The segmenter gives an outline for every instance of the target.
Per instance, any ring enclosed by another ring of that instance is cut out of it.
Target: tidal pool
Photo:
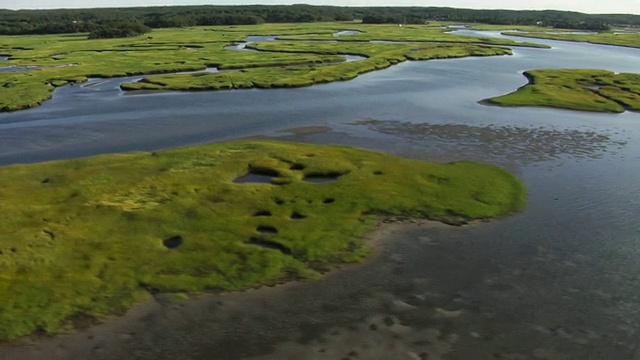
[[[231,294],[207,294],[188,301],[175,301],[175,297],[158,294],[123,317],[69,335],[0,346],[0,358],[38,359],[42,358],[153,359],[173,358],[260,359],[424,358],[471,359],[636,359],[640,357],[640,186],[640,113],[597,114],[551,109],[486,107],[477,101],[508,92],[527,82],[520,72],[535,68],[600,68],[615,71],[640,72],[640,50],[588,44],[535,40],[551,45],[552,49],[514,49],[514,56],[404,63],[351,81],[291,90],[248,90],[200,93],[171,93],[125,96],[117,89],[75,86],[58,89],[50,101],[35,109],[0,115],[0,164],[11,164],[134,150],[150,150],[257,135],[288,141],[359,146],[409,157],[447,162],[466,158],[498,164],[521,176],[529,190],[529,204],[523,213],[505,219],[464,227],[418,222],[387,223],[371,237],[380,250],[371,261],[332,273],[322,279]],[[324,131],[277,131],[316,126]]]
[[[61,64],[63,65],[45,66],[15,66],[17,65],[3,66],[5,67],[0,66],[0,73],[10,73],[25,72],[36,71],[41,69],[54,68],[60,68],[77,66],[77,64]],[[5,61],[8,60],[8,57],[4,57],[4,59],[0,59]]]
[[[348,36],[355,35],[362,33],[361,31],[355,30],[342,30],[344,31],[339,31],[333,34],[334,37]]]

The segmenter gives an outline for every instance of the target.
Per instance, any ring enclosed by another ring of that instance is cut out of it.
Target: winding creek
[[[320,280],[223,295],[208,294],[186,302],[173,302],[160,295],[130,311],[127,316],[65,336],[39,339],[28,345],[0,346],[0,358],[77,358],[116,359],[132,356],[143,359],[196,358],[325,359],[636,359],[640,358],[640,156],[640,113],[602,114],[539,108],[502,108],[479,105],[478,101],[514,90],[527,82],[521,72],[537,68],[598,68],[621,72],[640,72],[640,49],[535,39],[553,49],[514,48],[514,56],[407,62],[350,81],[293,89],[123,94],[118,87],[124,79],[96,79],[92,86],[70,86],[57,89],[52,100],[30,110],[0,114],[0,165],[24,163],[126,151],[152,150],[253,136],[268,136],[287,141],[354,145],[414,158],[442,161],[470,159],[498,164],[520,175],[529,188],[529,203],[524,213],[494,222],[456,228],[435,224],[386,224],[374,237],[384,238],[378,256],[365,264],[332,273]],[[460,34],[503,37],[497,32],[456,31]]]
[[[261,52],[260,50],[256,50],[251,48],[248,48],[247,45],[257,42],[263,42],[278,41],[277,36],[248,36],[244,41],[239,43],[235,45],[226,46],[225,49],[238,51],[242,51]],[[346,62],[359,61],[367,58],[363,56],[343,54],[337,54],[344,58]],[[357,34],[359,32],[349,31],[341,31],[334,34],[337,37],[341,36]],[[321,41],[324,42],[333,42],[331,41]]]

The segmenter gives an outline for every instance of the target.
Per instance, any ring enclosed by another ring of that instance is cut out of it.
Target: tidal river
[[[383,71],[366,74],[353,81],[296,89],[144,94],[122,94],[115,79],[87,87],[79,85],[57,89],[52,100],[32,110],[0,114],[0,164],[25,163],[113,152],[151,150],[258,135],[319,144],[348,144],[410,157],[438,161],[472,159],[498,164],[518,174],[529,187],[529,203],[524,213],[488,223],[456,228],[435,224],[387,224],[371,236],[380,240],[380,253],[366,264],[350,267],[319,280],[224,295],[210,294],[177,304],[160,295],[120,318],[66,336],[37,340],[30,345],[0,346],[0,358],[178,359],[240,359],[640,359],[640,113],[598,114],[540,108],[502,108],[479,105],[479,100],[513,91],[526,82],[521,71],[539,68],[596,68],[622,72],[640,72],[640,49],[541,40],[553,49],[515,49],[513,56],[404,63]]]

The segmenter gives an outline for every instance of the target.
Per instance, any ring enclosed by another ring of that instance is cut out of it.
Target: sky
[[[640,0],[609,0],[605,1],[591,0],[460,0],[398,0],[394,1],[386,0],[331,0],[327,1],[311,0],[222,0],[76,0],[0,0],[0,8],[9,9],[81,8],[107,7],[146,6],[182,5],[230,5],[253,4],[283,4],[306,3],[316,5],[359,6],[439,6],[462,8],[508,9],[530,9],[541,10],[545,9],[568,10],[590,13],[627,13],[640,14]]]

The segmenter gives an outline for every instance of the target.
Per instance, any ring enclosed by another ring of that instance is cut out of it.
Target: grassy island
[[[244,69],[240,71],[227,71],[215,73],[177,74],[150,76],[138,82],[122,84],[123,90],[206,90],[264,88],[289,88],[354,79],[361,74],[390,67],[395,64],[409,60],[421,60],[455,58],[473,56],[511,55],[511,50],[505,48],[476,45],[444,44],[414,44],[358,43],[322,43],[282,42],[255,43],[248,47],[265,52],[303,54],[314,53],[329,56],[340,54],[358,55],[366,58],[362,60],[351,62],[340,61],[336,64],[307,64],[292,66],[273,67],[269,69],[261,68]]]
[[[160,89],[181,90],[205,90],[307,86],[312,84],[351,79],[362,73],[385,68],[402,61],[471,56],[506,55],[512,52],[503,46],[538,46],[533,44],[500,39],[480,38],[447,34],[448,29],[441,23],[400,27],[396,25],[372,25],[351,22],[345,23],[267,24],[260,25],[196,27],[175,29],[157,29],[139,37],[114,39],[87,39],[87,34],[8,36],[0,37],[0,56],[9,58],[0,62],[0,112],[13,111],[34,107],[49,99],[54,88],[69,84],[83,83],[89,78],[109,78],[136,75],[173,74],[148,77],[141,82],[122,85],[125,90],[156,90]],[[297,40],[281,43],[254,43],[252,52],[230,49],[252,35],[272,36],[281,35],[282,39]],[[345,62],[344,54],[359,54],[365,57],[364,61]],[[353,30],[350,35],[338,36],[345,29]],[[393,43],[373,43],[374,39]],[[234,71],[212,72],[206,69]]]
[[[547,69],[526,71],[524,74],[530,82],[514,92],[506,95],[484,100],[485,103],[503,106],[543,106],[585,111],[622,113],[627,109],[633,111],[640,111],[640,74],[623,73],[619,74],[603,70],[573,69]]]
[[[295,279],[313,278],[342,264],[361,261],[371,252],[361,235],[375,226],[382,215],[433,219],[455,224],[508,215],[523,208],[526,189],[518,179],[498,167],[466,161],[443,164],[404,159],[380,153],[345,147],[332,147],[262,141],[221,143],[149,153],[128,153],[26,165],[14,165],[0,168],[0,230],[0,339],[12,339],[38,331],[56,333],[72,327],[75,320],[100,317],[123,310],[154,292],[199,292],[207,289],[236,290]]]

